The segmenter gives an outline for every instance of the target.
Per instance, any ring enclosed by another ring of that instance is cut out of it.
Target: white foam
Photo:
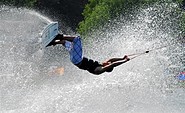
[[[177,91],[174,85],[175,79],[171,77],[176,73],[179,73],[181,67],[182,63],[180,60],[183,54],[176,54],[174,58],[172,52],[178,46],[179,51],[174,51],[177,53],[183,53],[183,47],[179,45],[173,45],[165,49],[153,51],[148,54],[141,56],[122,65],[114,69],[112,73],[105,73],[99,76],[94,76],[86,71],[80,70],[69,62],[69,56],[63,48],[59,46],[49,48],[44,52],[35,46],[39,43],[38,38],[39,33],[50,19],[30,10],[9,8],[12,10],[10,11],[2,9],[0,10],[4,12],[0,15],[0,20],[4,23],[0,23],[0,27],[1,57],[1,61],[13,67],[13,72],[14,76],[10,76],[2,70],[2,73],[6,74],[6,76],[0,76],[1,104],[1,112],[24,113],[40,112],[55,113],[94,113],[150,113],[184,113],[185,109],[183,95],[184,97],[184,90],[179,88]],[[127,21],[123,18],[114,21],[114,24],[109,25],[109,29],[101,29],[91,35],[88,40],[84,41],[84,56],[97,60],[102,61],[111,57],[122,57],[126,54],[141,52],[147,49],[154,49],[169,43],[174,38],[169,32],[172,28],[169,26],[162,26],[168,30],[161,30],[159,20],[167,23],[169,20],[168,15],[164,18],[157,18],[157,16],[162,10],[162,14],[171,14],[167,4],[164,6],[156,6],[140,12],[137,16],[140,18],[132,21]],[[49,75],[49,71],[54,67],[60,67],[58,66],[64,67],[65,71],[63,76]],[[148,24],[152,19],[154,24],[151,28]],[[3,69],[7,69],[4,65]],[[91,38],[96,36],[96,39]],[[172,67],[176,69],[171,69]]]

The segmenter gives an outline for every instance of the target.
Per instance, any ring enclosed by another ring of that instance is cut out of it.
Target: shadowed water
[[[99,76],[95,76],[72,65],[70,61],[67,53],[62,46],[50,47],[43,50],[40,46],[40,33],[43,29],[51,20],[33,11],[25,9],[17,9],[5,7],[1,7],[0,12],[0,49],[1,53],[0,76],[0,109],[2,113],[44,113],[42,112],[51,113],[124,113],[183,113],[185,110],[185,92],[183,88],[178,87],[178,82],[175,77],[179,72],[183,70],[184,46],[179,40],[179,32],[178,27],[175,23],[178,19],[178,15],[174,15],[175,18],[170,17],[173,11],[171,7],[175,7],[174,5],[170,5],[157,6],[139,10],[137,14],[133,15],[135,19],[129,20],[125,17],[121,17],[117,20],[113,21],[104,28],[93,32],[88,39],[83,40],[84,56],[101,61],[113,57],[122,57],[126,54],[129,54],[151,50],[148,54],[143,55],[115,68],[112,73],[105,73]],[[52,69],[62,66],[65,70],[63,75],[52,73]],[[157,50],[152,49],[165,46],[164,45],[168,46]]]

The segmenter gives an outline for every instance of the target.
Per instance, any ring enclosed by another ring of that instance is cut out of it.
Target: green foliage
[[[100,24],[105,22],[103,21],[108,21],[110,18],[110,13],[109,6],[107,5],[103,5],[99,3],[99,0],[90,0],[91,4],[86,5],[85,9],[83,14],[85,18],[85,21],[80,22],[80,29],[78,29],[82,32],[80,33],[84,32],[86,33],[88,31],[92,28],[94,28],[94,27],[99,25]],[[96,4],[100,4],[101,5],[96,5]]]
[[[38,1],[36,0],[26,0],[27,6],[31,7],[35,6],[33,5]]]
[[[115,18],[120,15],[123,11],[123,9],[125,13],[131,13],[133,8],[135,8],[139,7],[143,5],[149,5],[156,2],[165,2],[165,0],[129,0],[89,0],[89,4],[86,5],[83,13],[84,19],[84,21],[80,22],[79,25],[78,32],[83,35],[87,34],[90,30],[95,29],[96,29],[101,26],[108,22],[108,20]],[[179,4],[181,4],[183,0],[172,0],[175,2]]]
[[[33,7],[34,5],[37,1],[38,0],[1,0],[0,3],[0,5],[10,5],[20,7],[22,6],[27,7]]]
[[[184,11],[181,22],[182,30],[183,34],[185,34],[185,13]]]
[[[183,0],[173,0],[176,2],[182,4]]]
[[[109,20],[114,18],[120,15],[120,14],[124,9],[124,12],[128,12],[132,10],[133,7],[138,7],[142,4],[146,3],[148,4],[159,0],[89,0],[89,4],[86,5],[83,13],[84,19],[84,21],[80,22],[79,25],[78,32],[81,34],[85,34],[89,32],[91,30],[99,27],[100,26],[105,24]]]

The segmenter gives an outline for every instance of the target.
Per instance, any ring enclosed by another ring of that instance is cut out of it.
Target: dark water
[[[168,5],[151,7],[146,9],[142,9],[135,15],[135,19],[131,21],[126,21],[125,17],[120,17],[120,19],[114,21],[104,29],[104,28],[93,32],[89,38],[90,39],[83,40],[84,55],[90,58],[102,61],[111,57],[122,57],[126,54],[141,52],[150,49],[161,47],[165,45],[171,45],[158,50],[152,51],[148,54],[142,56],[130,61],[123,65],[114,69],[113,73],[105,73],[99,76],[95,76],[85,71],[80,70],[71,64],[69,60],[68,55],[64,48],[59,46],[53,47],[43,50],[40,47],[40,36],[39,34],[42,30],[51,20],[33,11],[25,9],[17,9],[5,7],[1,7],[0,12],[0,38],[1,62],[0,67],[1,71],[0,82],[0,87],[1,91],[0,100],[1,105],[0,109],[2,113],[44,113],[42,112],[51,113],[124,113],[184,113],[185,109],[185,92],[183,88],[178,87],[178,81],[173,77],[183,70],[184,45],[179,42],[176,37],[180,34],[175,23],[178,16],[174,18],[169,17],[170,13],[175,5],[170,6]],[[52,69],[62,66],[65,70],[63,75],[55,74],[51,73]],[[170,21],[174,22],[173,28]]]

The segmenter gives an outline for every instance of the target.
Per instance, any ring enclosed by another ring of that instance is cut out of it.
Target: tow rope
[[[166,45],[158,48],[148,50],[143,52],[131,54],[130,54],[126,56],[130,57],[130,60],[136,58],[140,56],[148,53],[152,51],[158,50],[166,47],[170,45]]]

